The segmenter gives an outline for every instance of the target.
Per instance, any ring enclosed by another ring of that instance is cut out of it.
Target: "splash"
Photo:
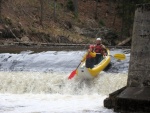
[[[10,93],[17,94],[32,93],[37,94],[41,93],[48,94],[68,94],[75,95],[94,94],[102,94],[107,95],[112,92],[126,85],[127,78],[127,74],[123,74],[119,73],[118,74],[108,73],[103,72],[97,77],[93,79],[89,80],[81,80],[78,78],[76,78],[72,80],[68,80],[68,73],[50,73],[30,72],[0,72],[0,92],[3,93]]]

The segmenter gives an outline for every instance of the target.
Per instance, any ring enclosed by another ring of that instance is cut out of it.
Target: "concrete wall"
[[[127,85],[133,87],[137,87],[150,86],[150,4],[146,4],[142,5],[137,5],[137,8],[135,12],[134,26],[133,29],[132,40],[131,55],[129,69],[128,77],[128,81]]]

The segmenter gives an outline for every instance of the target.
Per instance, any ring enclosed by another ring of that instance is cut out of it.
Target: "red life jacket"
[[[103,54],[103,49],[101,45],[96,45],[95,47],[95,51],[96,53],[100,53]]]

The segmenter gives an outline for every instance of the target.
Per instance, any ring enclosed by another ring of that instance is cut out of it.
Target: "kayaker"
[[[106,47],[102,44],[101,39],[102,38],[97,38],[96,41],[95,50],[94,50],[96,53],[95,61],[95,65],[99,63],[103,60],[103,56],[106,56],[107,55],[106,51]]]
[[[94,51],[95,47],[94,45],[90,45],[88,51],[85,55],[81,61],[82,61],[86,60],[85,64],[87,68],[93,68],[94,66],[94,62],[96,54]]]

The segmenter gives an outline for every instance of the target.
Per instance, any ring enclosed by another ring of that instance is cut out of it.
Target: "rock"
[[[65,21],[64,23],[64,27],[67,29],[71,29],[72,27],[72,23],[68,21]]]
[[[25,36],[21,38],[21,41],[24,42],[29,42],[31,40],[26,36]]]
[[[82,29],[76,26],[73,27],[75,28],[73,28],[75,32],[79,34],[83,34],[82,30],[80,30]]]

